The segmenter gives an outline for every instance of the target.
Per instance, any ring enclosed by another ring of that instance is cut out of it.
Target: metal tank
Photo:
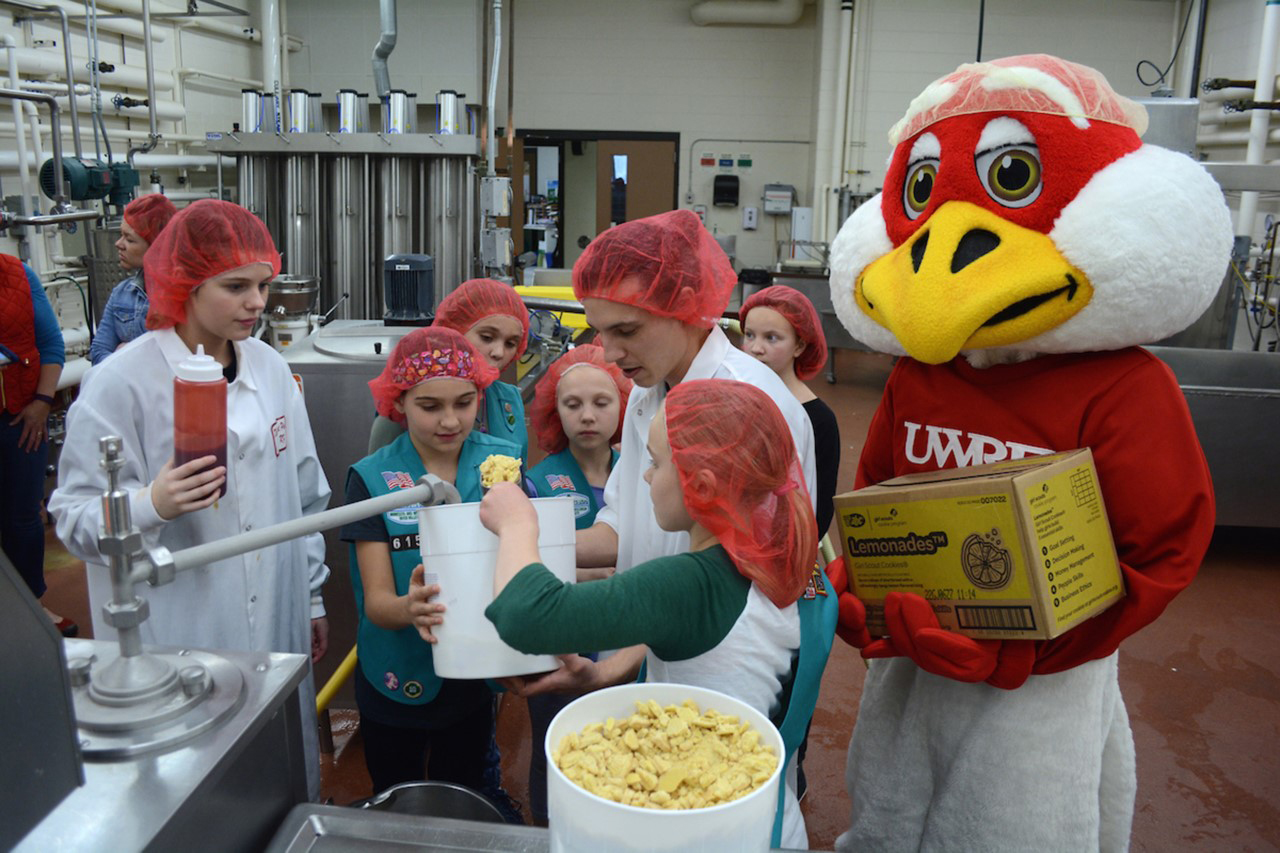
[[[329,311],[345,293],[350,297],[335,313],[337,319],[381,319],[385,307],[381,292],[383,259],[398,254],[428,254],[435,260],[437,301],[474,273],[478,214],[475,170],[481,150],[476,136],[412,133],[408,94],[386,101],[383,119],[389,132],[347,131],[360,122],[360,96],[345,91],[339,94],[339,133],[269,133],[261,122],[262,131],[228,135],[209,141],[209,151],[237,157],[239,202],[263,219],[284,254],[283,272],[320,278],[319,312]]]
[[[370,259],[374,256],[371,239],[370,202],[370,157],[365,155],[328,157],[326,164],[325,225],[327,238],[320,304],[326,311],[345,293],[349,294],[348,300],[341,305],[335,315],[337,319],[366,318],[380,316],[381,308],[378,292],[373,283]]]
[[[91,304],[94,320],[99,322],[103,315],[103,309],[112,289],[128,275],[119,262],[119,255],[115,246],[121,235],[121,218],[105,220],[102,227],[89,227],[85,229],[86,239],[91,247],[91,258],[88,264],[88,272]]]
[[[284,239],[279,246],[283,253],[283,268],[292,275],[305,276],[319,276],[322,264],[319,257],[320,223],[319,213],[321,196],[319,154],[283,157],[282,207],[280,224]]]

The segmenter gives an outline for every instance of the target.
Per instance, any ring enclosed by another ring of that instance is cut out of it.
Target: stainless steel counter
[[[267,853],[303,853],[307,851],[323,851],[327,853],[372,853],[392,848],[421,851],[514,851],[518,853],[539,853],[550,850],[550,835],[548,829],[407,815],[332,806],[302,804],[292,809],[267,849]]]
[[[292,806],[307,799],[297,689],[308,670],[305,655],[218,652],[243,676],[242,705],[224,722],[176,750],[115,761],[83,763],[84,784],[74,790],[20,841],[17,851],[142,850],[261,850]],[[68,639],[65,644],[66,659],[96,656],[101,666],[119,654],[117,644],[101,641]],[[180,651],[150,648],[146,651]]]

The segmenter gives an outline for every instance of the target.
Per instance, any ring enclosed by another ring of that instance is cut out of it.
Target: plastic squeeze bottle
[[[228,386],[221,363],[203,352],[203,345],[198,344],[196,353],[188,357],[177,365],[174,383],[174,467],[205,456],[213,455],[218,458],[211,467],[226,466],[227,424],[226,410]],[[218,493],[219,498],[226,494],[225,480]]]

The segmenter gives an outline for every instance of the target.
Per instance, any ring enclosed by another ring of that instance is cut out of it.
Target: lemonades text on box
[[[868,627],[873,637],[885,634],[883,599],[891,591],[913,592],[930,601],[942,627],[973,637],[987,639],[1052,639],[1104,610],[1124,595],[1123,582],[1090,450],[1084,449],[987,465],[907,475],[834,498],[852,590],[866,604]]]

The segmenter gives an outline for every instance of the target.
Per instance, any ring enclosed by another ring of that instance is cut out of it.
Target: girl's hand
[[[484,497],[480,504],[479,515],[482,524],[495,535],[502,536],[504,530],[512,529],[522,526],[528,526],[536,530],[538,525],[537,513],[526,494],[516,484],[504,482],[495,484]]]
[[[226,466],[209,467],[218,460],[213,454],[189,461],[175,468],[172,457],[159,472],[150,487],[152,503],[159,516],[166,521],[174,519],[181,515],[209,507],[217,500],[219,487],[226,481]]]
[[[429,600],[438,595],[441,590],[438,584],[425,585],[424,568],[423,564],[417,564],[412,573],[407,598],[407,605],[411,622],[425,642],[434,644],[438,641],[433,632],[434,627],[443,623],[442,615],[446,609],[445,605]]]

